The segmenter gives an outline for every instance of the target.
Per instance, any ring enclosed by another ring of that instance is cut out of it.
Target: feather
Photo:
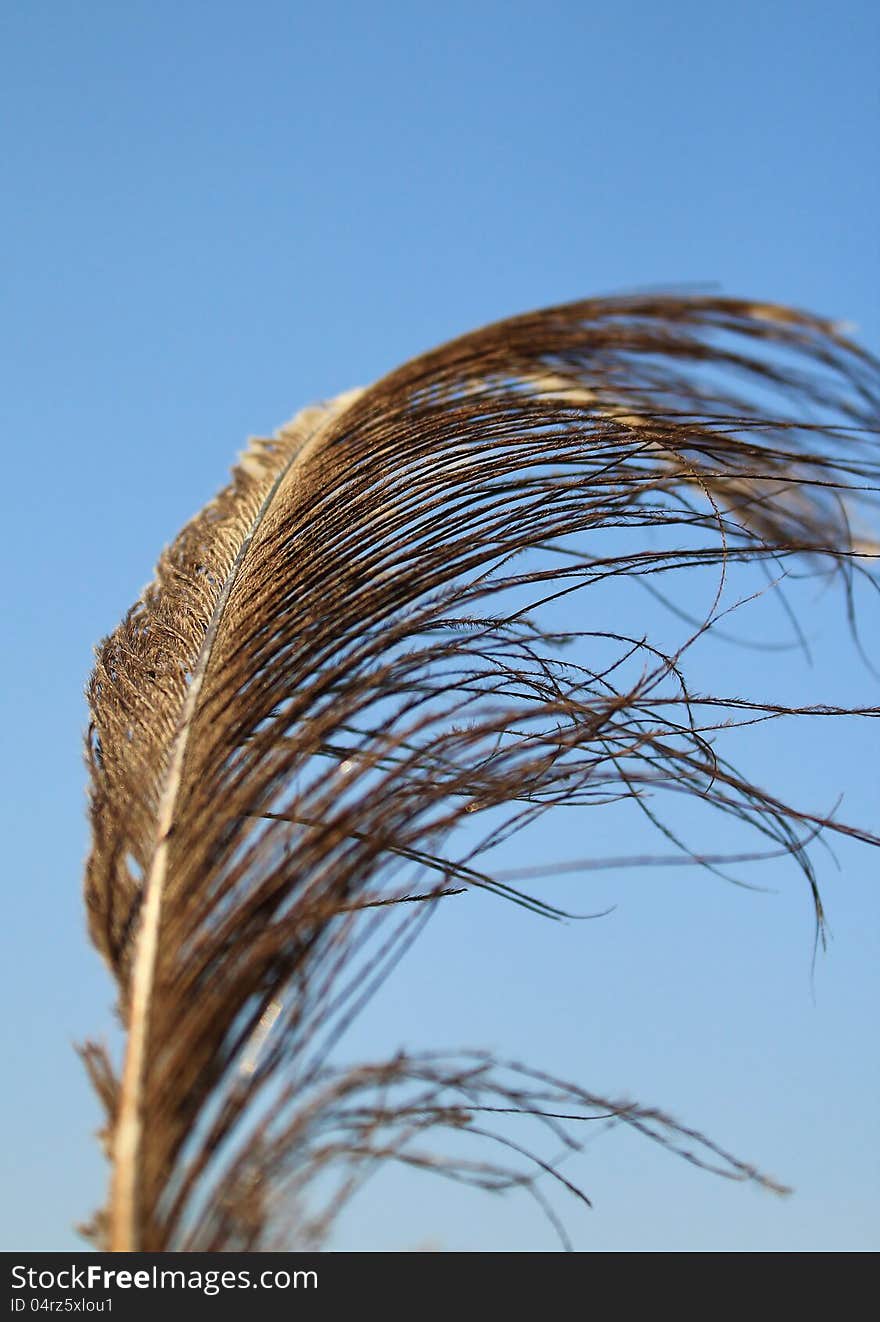
[[[500,1111],[531,1114],[570,1150],[578,1120],[605,1116],[733,1178],[769,1180],[665,1115],[478,1054],[399,1056],[383,1064],[341,1069],[333,1052],[346,1027],[444,896],[477,886],[554,919],[561,911],[482,866],[481,857],[552,809],[627,800],[688,854],[654,803],[681,792],[746,823],[773,849],[796,857],[822,914],[806,837],[828,827],[878,843],[869,833],[800,812],[738,773],[714,746],[723,723],[775,717],[784,709],[746,700],[693,697],[683,677],[684,652],[721,615],[720,598],[674,651],[594,625],[591,602],[603,582],[637,580],[686,615],[675,571],[716,565],[722,580],[744,561],[833,571],[848,595],[857,576],[877,576],[864,527],[878,483],[878,365],[826,321],[781,307],[699,296],[588,300],[520,316],[469,334],[409,362],[374,385],[304,411],[272,438],[252,440],[227,485],[162,554],[153,582],[99,651],[91,683],[88,749],[93,840],[85,885],[91,937],[115,978],[127,1049],[118,1075],[103,1047],[88,1042],[82,1053],[106,1110],[111,1193],[93,1235],[112,1250],[222,1249],[320,1243],[339,1207],[378,1162],[396,1160],[494,1190],[523,1186],[546,1205],[539,1177],[580,1193],[554,1163],[533,1154],[528,1174],[513,1161],[527,1150],[491,1125]],[[480,1135],[506,1152],[498,1161],[437,1155],[421,1143],[435,1129]],[[329,1170],[341,1172],[329,1196],[322,1182]]]

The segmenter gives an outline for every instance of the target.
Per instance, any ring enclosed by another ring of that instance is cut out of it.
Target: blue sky
[[[79,888],[86,838],[81,743],[91,651],[145,584],[160,549],[218,486],[248,434],[270,431],[307,402],[371,380],[426,347],[504,314],[593,293],[689,282],[809,307],[854,322],[865,346],[880,351],[880,178],[876,166],[880,16],[868,3],[594,3],[274,4],[8,2],[0,21],[0,90],[4,163],[2,364],[8,544],[0,698],[7,741],[1,800],[8,815],[2,958],[6,1083],[1,1100],[0,1248],[63,1249],[80,1244],[71,1226],[100,1201],[104,1169],[91,1133],[99,1119],[71,1043],[112,1032],[111,989],[85,937]],[[776,892],[758,895],[697,874],[653,871],[588,879],[589,908],[619,905],[604,921],[560,928],[478,896],[440,914],[358,1027],[354,1045],[365,1053],[420,1043],[493,1047],[607,1091],[662,1105],[797,1187],[786,1202],[714,1179],[615,1133],[591,1143],[578,1172],[597,1209],[567,1211],[577,1249],[876,1249],[880,1080],[875,1041],[879,904],[871,851],[841,845],[822,873],[834,941],[813,974],[809,897],[790,866],[755,874]],[[390,1172],[377,1178],[338,1226],[337,1248],[548,1249],[557,1241],[528,1199],[492,1200]],[[792,795],[821,810],[844,788],[846,816],[876,828],[877,758],[871,727],[761,734],[750,751]],[[709,651],[709,674],[751,691],[804,692],[806,701],[877,702],[877,680],[850,653],[840,609],[809,606],[815,661],[808,671],[793,654]],[[590,821],[565,852],[621,853],[614,826]],[[863,640],[877,654],[877,605],[864,598]],[[560,899],[583,898],[584,881],[559,883]]]

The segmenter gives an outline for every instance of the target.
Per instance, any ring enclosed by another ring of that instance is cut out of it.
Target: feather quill
[[[90,934],[117,982],[127,1050],[120,1073],[95,1042],[82,1053],[106,1109],[111,1196],[92,1233],[112,1250],[226,1249],[320,1242],[339,1207],[377,1163],[392,1158],[491,1189],[525,1187],[543,1202],[537,1175],[579,1192],[555,1165],[535,1156],[531,1175],[502,1162],[438,1157],[419,1145],[429,1129],[466,1130],[520,1154],[525,1150],[483,1123],[500,1110],[534,1115],[571,1149],[575,1120],[604,1115],[733,1178],[766,1178],[658,1111],[603,1099],[525,1067],[475,1055],[408,1057],[342,1071],[331,1054],[347,1025],[443,895],[476,885],[551,917],[560,911],[477,865],[481,856],[555,806],[594,806],[627,797],[680,845],[651,804],[659,793],[685,793],[745,822],[800,864],[822,914],[804,831],[843,830],[876,844],[871,833],[799,812],[739,774],[714,747],[721,723],[785,710],[742,699],[692,697],[681,671],[685,650],[719,615],[719,602],[674,653],[618,634],[619,659],[603,668],[565,659],[572,638],[599,654],[610,638],[586,627],[590,588],[624,575],[652,589],[688,567],[788,560],[836,571],[847,594],[856,574],[875,578],[873,547],[856,528],[880,486],[878,365],[826,321],[785,308],[733,300],[668,296],[584,301],[520,316],[467,335],[411,361],[374,385],[304,411],[272,438],[253,440],[225,488],[165,550],[150,586],[99,651],[89,691],[92,849],[85,878]],[[331,1167],[344,1173],[320,1212],[309,1205],[315,1179]]]

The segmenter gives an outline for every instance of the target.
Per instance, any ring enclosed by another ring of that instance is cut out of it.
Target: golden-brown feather
[[[535,1182],[500,1163],[441,1162],[418,1144],[436,1126],[479,1133],[482,1109],[535,1113],[554,1129],[609,1107],[620,1121],[737,1179],[762,1177],[665,1116],[479,1057],[397,1059],[340,1075],[331,1061],[334,1042],[440,895],[474,884],[551,915],[553,908],[474,865],[478,856],[555,805],[594,806],[627,795],[665,829],[641,791],[685,791],[744,821],[799,860],[822,911],[798,822],[821,824],[742,778],[714,749],[717,714],[703,721],[682,677],[681,660],[699,628],[670,656],[641,639],[618,638],[621,653],[642,655],[642,672],[625,682],[562,650],[573,637],[592,641],[581,595],[615,575],[656,581],[687,567],[789,557],[837,567],[845,589],[853,572],[874,573],[861,529],[878,485],[878,365],[814,316],[730,299],[668,298],[595,300],[544,310],[490,326],[414,360],[371,387],[302,413],[271,440],[252,441],[227,488],[188,525],[160,560],[153,583],[100,651],[89,691],[92,847],[85,884],[91,935],[117,980],[128,1049],[119,1077],[94,1043],[83,1053],[107,1110],[112,1192],[96,1235],[113,1249],[268,1247],[291,1232],[312,1243],[374,1162],[394,1158],[491,1188]],[[326,1209],[307,1212],[311,1177],[333,1165],[346,1172]],[[484,821],[484,838],[456,854],[455,828]],[[553,612],[568,601],[564,630]]]

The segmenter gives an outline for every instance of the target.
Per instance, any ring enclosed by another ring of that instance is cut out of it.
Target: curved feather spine
[[[362,391],[353,389],[326,406],[321,420],[303,446],[297,449],[275,479],[241,545],[214,609],[189,685],[170,755],[156,826],[156,847],[144,887],[144,899],[135,949],[127,1045],[113,1146],[113,1178],[110,1207],[110,1251],[136,1251],[141,1247],[140,1202],[140,1150],[143,1133],[142,1096],[163,895],[167,871],[169,837],[172,830],[190,734],[224,612],[241,567],[285,478],[320,440],[326,426],[333,422]]]

